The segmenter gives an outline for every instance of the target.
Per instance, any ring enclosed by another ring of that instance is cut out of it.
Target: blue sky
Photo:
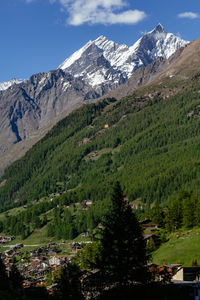
[[[69,56],[81,47],[89,40],[93,40],[102,34],[116,42],[131,45],[144,33],[151,30],[159,23],[163,25],[167,31],[175,34],[186,40],[192,40],[200,37],[200,0],[176,0],[172,1],[148,0],[0,0],[0,37],[1,41],[0,54],[0,82],[8,80],[12,78],[29,78],[33,73],[44,72],[55,69]]]

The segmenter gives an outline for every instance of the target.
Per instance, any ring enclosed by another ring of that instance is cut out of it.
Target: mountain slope
[[[2,179],[2,185],[0,189],[0,199],[1,205],[11,203],[15,200],[28,201],[59,191],[68,191],[69,195],[72,190],[76,193],[77,201],[88,199],[95,201],[105,199],[108,193],[110,184],[117,179],[121,182],[130,201],[138,200],[142,205],[149,205],[155,201],[165,201],[174,194],[183,189],[197,191],[199,190],[200,173],[199,168],[200,157],[199,152],[199,135],[200,75],[200,60],[196,61],[200,54],[200,39],[186,46],[173,60],[174,66],[176,65],[176,76],[170,77],[168,71],[164,71],[155,81],[146,87],[136,90],[133,95],[124,98],[118,101],[111,99],[88,105],[75,111],[59,123],[20,160],[7,169]]]
[[[28,144],[30,140],[35,141],[35,136],[39,138],[52,127],[56,122],[81,104],[83,104],[85,99],[94,98],[98,96],[89,85],[85,84],[82,80],[60,70],[44,73],[34,74],[29,80],[20,84],[15,84],[4,91],[0,91],[0,137],[1,143],[0,148],[0,152],[2,164],[7,162],[10,159],[8,151],[12,148],[13,145],[28,139]],[[14,159],[20,154],[20,151],[14,155]]]
[[[199,161],[199,122],[197,118],[189,118],[188,115],[194,108],[199,106],[200,102],[199,94],[193,90],[189,90],[167,100],[156,98],[152,101],[148,99],[131,97],[115,104],[111,104],[101,112],[102,108],[95,105],[85,107],[77,111],[57,126],[22,159],[6,170],[2,181],[7,182],[1,188],[1,204],[16,199],[33,200],[60,190],[77,189],[80,200],[89,199],[102,199],[106,194],[107,186],[117,178],[121,181],[130,200],[141,199],[141,201],[148,204],[156,200],[160,201],[166,200],[172,194],[180,189],[197,189],[200,176],[198,165]],[[112,128],[104,129],[106,123],[112,124]]]
[[[147,87],[141,89],[143,95],[153,97],[158,94],[162,95],[164,97],[168,97],[176,93],[187,85],[191,85],[199,79],[198,70],[200,70],[200,39],[198,39],[190,43],[179,49],[172,55],[167,59],[160,58],[150,64],[146,68],[142,67],[137,70],[130,78],[125,84],[120,86],[116,89],[106,95],[118,99],[129,95],[138,88],[146,85]],[[139,88],[138,92],[141,90]]]
[[[144,86],[148,84],[165,69],[166,65],[166,59],[159,57],[154,61],[150,64],[145,67],[141,67],[136,70],[126,82],[115,89],[111,91],[103,97],[113,97],[117,99],[122,99],[120,98],[125,97],[132,94],[137,88]]]
[[[146,66],[159,57],[168,58],[178,49],[188,43],[170,33],[167,33],[161,24],[158,24],[154,30],[146,34],[130,47],[124,44],[120,45],[108,40],[106,37],[102,36],[93,41],[89,41],[86,45],[76,52],[62,63],[59,67],[61,69],[71,73],[75,76],[82,76],[86,82],[102,91],[102,95],[109,90],[114,88],[123,83],[141,66]]]

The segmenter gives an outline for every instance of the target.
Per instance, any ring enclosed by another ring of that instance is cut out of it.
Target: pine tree
[[[196,199],[190,195],[189,196],[183,199],[182,201],[183,209],[182,208],[183,214],[183,226],[186,228],[192,228],[195,224],[195,206]]]
[[[159,225],[159,227],[163,227],[164,225],[164,220],[163,222],[164,215],[162,210],[157,200],[155,204],[155,205],[151,212],[151,217],[153,222]]]
[[[109,212],[104,221],[100,240],[102,245],[102,251],[101,255],[102,259],[99,262],[99,268],[104,276],[113,282],[117,282],[120,284],[126,284],[134,281],[143,282],[147,280],[147,271],[145,266],[147,263],[148,257],[146,253],[146,247],[141,226],[138,221],[129,204],[125,201],[119,182],[116,182],[111,200],[112,205]]]
[[[15,264],[13,264],[10,271],[9,276],[9,280],[12,288],[15,289],[20,288],[22,287],[23,279],[22,275],[20,273]]]
[[[80,278],[81,274],[80,270],[78,266],[74,264],[69,264],[69,265],[62,268],[59,276],[56,281],[57,285],[55,290],[54,293],[57,298],[55,299],[66,299],[79,300],[84,299],[84,298],[81,292],[81,285]]]
[[[81,269],[85,269],[90,270],[94,269],[96,265],[100,258],[101,254],[101,246],[100,242],[94,242],[90,244],[88,244],[84,247],[84,251],[78,251],[73,259],[79,265]]]
[[[0,259],[0,290],[7,290],[9,288],[9,284],[8,277],[7,275],[5,266],[1,258]]]
[[[194,212],[195,224],[196,226],[200,226],[200,198],[198,197],[196,201],[195,211]]]

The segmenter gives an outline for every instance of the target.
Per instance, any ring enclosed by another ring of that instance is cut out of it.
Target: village
[[[35,287],[46,286],[47,274],[51,274],[52,280],[54,271],[62,267],[67,265],[78,251],[82,250],[85,244],[90,243],[90,241],[82,242],[74,242],[66,243],[64,240],[60,243],[50,243],[45,246],[36,247],[34,250],[26,251],[25,250],[26,245],[22,243],[11,245],[5,245],[8,242],[14,241],[15,237],[0,236],[0,244],[10,248],[1,253],[1,258],[5,265],[7,272],[10,271],[13,264],[16,264],[18,269],[23,276],[23,287],[26,288]],[[70,255],[64,255],[60,254],[60,249],[59,247],[61,244],[69,247],[70,251]],[[51,285],[46,289],[51,293]]]
[[[55,287],[55,274],[63,267],[68,265],[73,259],[77,252],[82,251],[87,244],[91,242],[89,232],[85,232],[81,234],[81,241],[68,241],[62,240],[58,242],[50,242],[45,245],[26,245],[21,242],[15,243],[15,236],[0,236],[0,243],[2,250],[4,247],[6,251],[2,251],[1,257],[8,273],[14,263],[23,277],[23,288],[27,291],[36,288],[40,288],[45,290],[50,296],[53,292]],[[163,265],[158,265],[149,261],[147,267],[153,279],[164,283],[172,283],[177,285],[178,287],[187,289],[191,295],[196,295],[194,299],[199,300],[200,298],[200,266],[185,266],[179,263],[179,264],[168,263]],[[156,233],[159,229],[157,224],[153,223],[152,220],[147,218],[140,222],[141,226],[143,227],[144,239],[148,248],[151,243],[157,247],[162,243]],[[85,203],[84,209],[86,209],[90,203]],[[62,249],[68,249],[67,253]]]
[[[76,253],[83,250],[88,243],[91,243],[89,232],[85,232],[81,234],[82,238],[82,241],[67,241],[63,240],[58,242],[50,242],[45,245],[28,245],[21,243],[15,243],[15,236],[0,236],[0,243],[1,247],[7,249],[1,253],[1,258],[5,265],[8,274],[13,264],[15,264],[23,278],[23,288],[27,290],[34,288],[43,288],[44,286],[46,292],[51,295],[55,286],[54,277],[57,271],[61,268],[68,265],[72,260]],[[150,262],[147,267],[151,275],[154,280],[166,283],[172,282],[180,287],[186,287],[192,295],[197,295],[195,299],[200,299],[200,266],[192,266],[186,267],[181,264],[172,264],[170,263],[162,265],[158,265]],[[151,219],[146,219],[140,222],[144,232],[144,237],[147,247],[153,243],[157,248],[162,243],[156,233],[158,229],[158,225],[153,223]],[[64,253],[63,249],[68,249],[68,254]],[[87,205],[85,203],[85,209],[87,209]]]
[[[76,242],[62,241],[58,243],[52,242],[46,245],[39,246],[31,250],[26,250],[27,245],[20,243],[10,245],[6,243],[14,242],[15,238],[14,236],[0,236],[0,245],[3,247],[9,248],[1,253],[1,258],[5,265],[7,272],[9,272],[13,264],[16,264],[18,269],[23,276],[23,287],[25,288],[46,286],[48,292],[51,293],[52,289],[53,276],[54,272],[70,263],[72,259],[78,251],[82,251],[86,244],[93,242],[89,241]],[[157,280],[165,282],[173,282],[180,285],[187,285],[200,296],[200,266],[194,266],[186,267],[181,264],[167,264],[160,266],[153,263],[149,263],[148,268],[153,277]],[[153,240],[154,244],[159,246],[160,242],[154,231],[158,228],[157,224],[153,224],[149,218],[140,223],[144,230],[144,239],[147,245]],[[68,255],[61,253],[60,248],[61,245],[68,248],[70,251]],[[82,234],[83,237],[89,237],[89,233],[87,232]],[[47,284],[48,278],[50,277],[49,285]]]

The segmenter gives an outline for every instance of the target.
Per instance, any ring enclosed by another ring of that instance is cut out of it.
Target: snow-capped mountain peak
[[[173,54],[177,50],[188,42],[183,40],[179,37],[176,36],[171,33],[167,33],[163,26],[159,23],[154,29],[143,36],[131,46],[116,43],[112,40],[108,40],[105,36],[99,36],[95,41],[90,41],[84,46],[67,59],[58,67],[65,71],[66,71],[77,77],[81,76],[85,81],[94,87],[100,86],[107,87],[107,89],[112,89],[125,82],[133,73],[137,69],[142,66],[146,66],[154,60],[159,57],[167,58]]]
[[[63,70],[69,68],[74,62],[78,60],[85,51],[85,50],[94,42],[90,40],[90,41],[80,49],[73,54],[62,63],[58,68],[63,69]]]
[[[162,33],[167,33],[165,29],[162,24],[158,23],[158,25],[151,31],[148,33],[159,33],[157,32]]]
[[[158,57],[162,57],[166,59],[170,57],[173,53],[181,47],[188,43],[188,41],[185,41],[171,33],[167,33],[163,26],[159,23],[154,29],[142,37],[141,42],[141,47],[146,48],[148,48],[151,52],[152,58],[155,59]]]
[[[110,40],[108,40],[105,36],[101,36],[97,38],[94,42],[96,46],[105,51],[108,49],[112,49],[110,48],[115,47],[119,46],[119,45]]]
[[[0,84],[0,91],[6,90],[7,89],[13,85],[14,84],[20,84],[26,81],[22,79],[17,79],[15,78],[8,81],[2,82]]]
[[[102,35],[98,37],[95,41],[96,44],[97,42],[97,44],[102,42],[108,39],[104,36]]]

